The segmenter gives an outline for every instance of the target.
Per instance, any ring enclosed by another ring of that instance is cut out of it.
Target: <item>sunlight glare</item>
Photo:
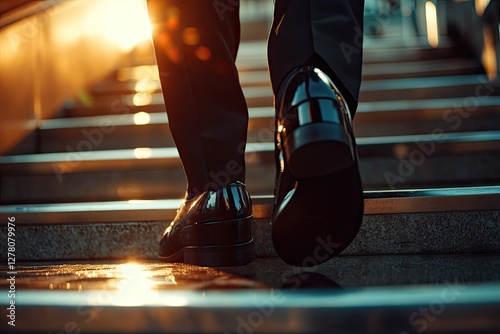
[[[152,149],[148,147],[139,147],[134,150],[134,154],[137,159],[147,159],[151,157],[152,155]]]
[[[151,272],[141,264],[131,262],[129,263],[122,264],[117,267],[117,276],[123,279],[118,284],[118,290],[116,296],[115,305],[126,306],[137,306],[152,302],[158,297],[158,291],[154,291],[154,285]]]
[[[134,123],[137,125],[145,125],[150,123],[150,118],[151,120],[149,113],[145,112],[139,112],[134,115]]]
[[[136,93],[133,98],[133,104],[136,106],[145,106],[151,104],[152,100],[152,96],[150,93],[144,92],[139,92],[141,93]]]
[[[475,5],[476,13],[478,16],[482,16],[484,13],[491,0],[475,0]]]
[[[121,0],[119,5],[110,7],[104,25],[101,30],[103,34],[107,36],[111,42],[116,43],[123,52],[127,52],[131,50],[140,43],[151,38],[151,33],[152,29],[149,19],[145,2],[141,0]]]
[[[427,36],[429,45],[434,48],[437,48],[439,44],[439,37],[438,24],[437,9],[435,4],[431,1],[427,1],[425,5],[426,20],[427,32]]]

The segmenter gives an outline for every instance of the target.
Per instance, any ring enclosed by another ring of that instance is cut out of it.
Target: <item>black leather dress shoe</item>
[[[272,223],[272,239],[278,255],[287,263],[298,266],[312,266],[326,261],[338,254],[348,246],[356,236],[361,224],[363,215],[363,192],[359,173],[356,146],[352,128],[352,122],[346,102],[339,91],[325,73],[315,67],[303,67],[294,71],[285,79],[277,96],[277,142],[276,151],[278,170],[276,181],[274,209]]]
[[[243,265],[252,261],[255,257],[252,233],[252,207],[250,198],[244,184],[240,182],[234,182],[216,191],[207,191],[183,203],[174,219],[165,231],[161,240],[159,253],[160,259],[166,262],[182,262],[202,266],[222,266]]]

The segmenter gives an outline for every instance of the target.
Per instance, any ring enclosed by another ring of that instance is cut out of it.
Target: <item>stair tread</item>
[[[441,59],[421,61],[412,61],[391,63],[379,64],[368,64],[363,67],[363,74],[364,78],[377,75],[405,75],[410,78],[414,74],[432,76],[433,72],[456,71],[454,75],[460,75],[460,70],[475,70],[479,74],[481,70],[480,65],[474,60],[467,58],[454,58],[452,59]],[[159,85],[157,76],[158,70],[156,65],[126,67],[118,70],[116,77],[100,82],[96,88],[97,92],[114,91],[135,91],[137,81],[145,77],[145,74],[135,76],[134,80],[122,80],[121,77],[125,77],[124,72],[133,72],[139,68],[142,72],[148,72],[147,76],[151,82],[149,84],[156,87],[159,91]],[[244,86],[252,84],[269,84],[270,80],[268,69],[258,69],[248,69],[244,71],[240,71],[240,83]]]
[[[98,223],[111,222],[156,221],[164,221],[173,219],[181,203],[181,199],[160,199],[156,200],[137,200],[71,203],[0,205],[0,213],[8,214],[23,215],[23,218],[18,220],[20,224],[36,224],[40,223],[49,224],[94,222]],[[365,215],[437,212],[447,212],[493,210],[500,210],[500,186],[487,186],[483,187],[469,187],[372,191],[365,191]],[[272,213],[273,197],[269,196],[253,196],[254,218],[259,219],[269,219]]]
[[[434,134],[427,134],[392,136],[364,137],[357,139],[359,149],[363,151],[363,146],[409,144],[417,142],[438,142],[442,146],[446,143],[450,144],[467,142],[471,143],[478,142],[496,142],[500,141],[500,130],[493,131],[462,132],[452,133],[440,133],[439,138]],[[144,148],[150,153],[149,156],[143,159],[137,157],[135,153],[135,149],[124,149],[81,152],[83,153],[79,155],[79,162],[90,161],[134,160],[177,159],[178,155],[176,147],[164,147],[162,148]],[[0,169],[9,164],[19,164],[50,163],[63,161],[67,161],[67,155],[73,152],[59,152],[57,153],[45,153],[4,156],[0,156]],[[258,152],[269,152],[274,151],[274,143],[270,142],[255,142],[247,144],[247,153],[250,154]]]
[[[434,99],[411,100],[413,101],[403,100],[364,102],[360,102],[357,108],[355,122],[366,113],[375,113],[412,112],[412,122],[415,122],[414,115],[419,111],[440,110],[436,113],[436,117],[443,118],[442,109],[447,109],[463,107],[464,103],[464,97],[456,98]],[[135,113],[130,114],[87,116],[80,116],[60,118],[56,118],[40,121],[39,130],[50,130],[74,128],[99,127],[102,126],[102,121],[106,119],[106,124],[112,126],[123,126],[136,125],[134,119]],[[500,112],[500,96],[492,96],[487,98],[478,98],[474,103],[474,113],[471,113],[470,117],[477,117],[478,109],[484,109],[493,110],[495,113]],[[272,107],[253,107],[249,109],[249,116],[250,120],[258,118],[275,118],[275,109]],[[158,111],[154,112],[148,112],[150,119],[147,125],[158,124],[168,124],[168,115],[163,111]],[[428,113],[425,119],[429,119]]]
[[[415,92],[415,94],[404,98],[410,100],[417,99],[437,98],[433,96],[422,95],[423,91],[434,90],[435,94],[446,90],[455,97],[463,97],[464,92],[456,89],[458,87],[462,87],[467,88],[468,96],[475,96],[476,90],[480,85],[485,87],[486,93],[482,91],[481,94],[498,95],[495,91],[500,86],[500,82],[496,81],[490,81],[485,74],[471,74],[467,75],[414,78],[382,79],[362,82],[360,94],[360,102],[388,100],[401,100],[403,92]],[[259,103],[265,103],[265,106],[272,106],[272,100],[273,94],[270,85],[268,86],[244,87],[243,92],[250,107],[257,107],[248,100],[257,99],[264,99]],[[99,108],[105,108],[109,110],[114,101],[118,101],[129,107],[136,106],[133,101],[135,93],[125,94],[119,97],[112,95],[100,95],[93,97],[92,106]],[[163,95],[159,92],[155,92],[151,94],[151,100],[149,104],[164,104]],[[74,107],[84,107],[78,101]],[[440,98],[450,98],[450,96],[443,96]]]
[[[428,44],[426,40],[418,37],[419,36],[403,36],[400,34],[397,36],[390,36],[384,35],[377,37],[366,37],[364,45],[364,50],[375,50],[382,49],[380,50],[393,49],[428,49],[433,50]],[[265,56],[267,51],[267,39],[259,39],[261,40],[243,41],[241,42],[239,48],[238,57],[251,56],[256,54]],[[453,47],[453,42],[448,36],[440,36],[440,48],[448,48]]]
[[[226,287],[221,283],[203,282],[188,290],[174,291],[164,291],[148,288],[137,289],[137,282],[153,285],[152,280],[142,278],[152,272],[147,270],[135,275],[127,285],[135,285],[113,291],[104,290],[90,291],[19,291],[19,298],[23,300],[23,312],[31,321],[20,322],[17,326],[21,331],[33,333],[44,333],[56,331],[65,323],[85,332],[114,333],[138,332],[145,333],[227,333],[246,327],[253,333],[264,333],[283,332],[290,333],[319,332],[324,333],[331,332],[331,328],[339,328],[344,332],[371,333],[370,321],[375,318],[386,332],[412,331],[415,327],[408,323],[407,314],[415,314],[418,321],[427,324],[423,317],[419,317],[415,310],[428,310],[429,305],[445,305],[446,312],[439,316],[434,316],[432,325],[444,333],[456,333],[466,328],[475,333],[496,332],[500,327],[496,321],[499,309],[500,291],[498,283],[466,284],[455,282],[421,286],[345,288],[296,291],[283,289],[265,290],[256,289],[254,284],[245,286],[242,279]],[[75,317],[75,310],[106,310],[93,321],[82,321],[87,318]],[[442,303],[444,292],[453,297],[453,302]],[[258,323],[253,319],[263,319],[269,312],[273,315]],[[4,296],[1,303],[8,305],[9,300]],[[200,277],[199,268],[193,276]],[[193,319],[209,319],[206,321],[193,321]]]
[[[379,51],[397,54],[396,50],[409,50],[413,52],[420,50],[430,51],[432,52],[437,50],[430,47],[426,41],[415,36],[407,36],[385,37],[375,37],[367,38],[364,42],[364,52],[369,54],[365,55],[365,59],[371,52],[375,52]],[[267,40],[261,39],[262,40],[248,41],[243,41],[240,43],[237,60],[260,57],[266,57],[267,51]],[[441,36],[439,50],[456,49],[449,37],[445,36]]]
[[[497,87],[500,87],[500,82],[490,81],[486,75],[482,74],[474,74],[470,75],[444,76],[433,77],[415,78],[388,79],[369,81],[361,83],[361,91],[395,90],[394,91],[424,88],[430,88],[453,87],[465,85],[489,85]]]

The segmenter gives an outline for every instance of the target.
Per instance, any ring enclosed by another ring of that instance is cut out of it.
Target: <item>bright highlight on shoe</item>
[[[431,1],[427,1],[425,5],[426,21],[427,33],[427,37],[429,45],[434,48],[437,48],[439,44],[439,33],[438,24],[437,9],[435,4]]]
[[[318,69],[315,69],[314,71],[323,81],[328,82],[330,80],[325,74],[325,73]]]

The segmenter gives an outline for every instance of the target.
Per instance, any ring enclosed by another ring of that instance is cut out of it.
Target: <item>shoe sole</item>
[[[161,261],[168,262],[178,262],[200,266],[214,267],[246,265],[255,259],[255,251],[254,242],[252,236],[252,217],[243,218],[225,221],[207,222],[184,227],[182,234],[182,241],[185,246],[180,250],[174,254],[167,256],[158,255]]]
[[[209,246],[203,247],[189,246],[184,248],[184,263],[189,264],[212,267],[235,266],[245,265],[251,262],[255,259],[255,251],[254,242],[252,239],[251,241],[241,244],[226,246]]]
[[[279,256],[286,262],[295,266],[313,266],[329,260],[344,250],[355,238],[361,225],[364,207],[363,192],[356,155],[351,150],[352,145],[345,129],[339,125],[331,123],[316,123],[297,128],[285,142],[283,146],[287,166],[297,181],[295,189],[290,192],[275,211],[272,227],[272,237],[274,246]],[[326,152],[332,152],[327,157]]]
[[[329,174],[346,168],[354,163],[355,157],[355,153],[351,148],[353,145],[347,131],[342,125],[328,122],[321,122],[319,123],[312,123],[298,127],[285,140],[283,145],[284,155],[287,160],[287,165],[293,175],[297,178],[306,178]]]

